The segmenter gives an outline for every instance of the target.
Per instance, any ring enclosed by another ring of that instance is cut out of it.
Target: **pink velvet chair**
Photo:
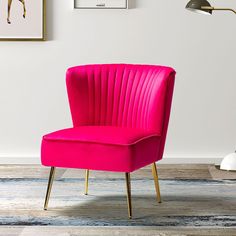
[[[175,72],[172,68],[160,66],[144,65],[112,64],[106,64],[102,65],[91,65],[79,66],[68,69],[66,76],[66,81],[70,107],[73,123],[73,128],[69,128],[57,131],[43,136],[41,151],[41,158],[43,166],[50,166],[51,168],[44,208],[46,211],[47,207],[55,171],[55,167],[70,168],[78,168],[86,170],[85,184],[85,195],[88,191],[88,186],[89,170],[94,170],[120,172],[125,172],[127,191],[127,201],[129,218],[132,218],[131,196],[130,173],[147,165],[152,164],[152,169],[158,202],[162,202],[161,201],[157,170],[155,162],[162,159],[166,136],[170,112],[174,84]]]

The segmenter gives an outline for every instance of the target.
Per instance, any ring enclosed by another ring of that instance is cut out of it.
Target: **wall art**
[[[0,40],[15,40],[30,41],[45,40],[45,31],[46,5],[45,0],[0,0]]]
[[[128,7],[128,0],[74,0],[74,8],[79,9],[127,9]]]

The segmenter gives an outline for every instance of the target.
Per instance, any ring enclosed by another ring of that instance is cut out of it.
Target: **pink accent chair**
[[[88,186],[89,170],[95,170],[121,172],[125,172],[127,191],[128,217],[132,218],[130,173],[147,165],[152,164],[152,171],[154,178],[158,202],[162,202],[161,201],[157,170],[155,162],[162,159],[170,113],[173,90],[174,84],[175,72],[172,68],[160,66],[144,65],[114,64],[105,64],[103,65],[91,65],[79,66],[68,69],[66,76],[66,81],[70,107],[73,123],[73,127],[57,131],[43,136],[41,150],[42,165],[51,167],[45,201],[44,209],[47,209],[50,194],[55,171],[55,167],[70,168],[78,168],[86,170],[85,181],[85,195],[88,191]]]

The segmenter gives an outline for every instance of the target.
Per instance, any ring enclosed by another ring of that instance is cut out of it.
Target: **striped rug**
[[[183,180],[173,179],[161,179],[160,183],[163,203],[159,204],[156,200],[153,180],[150,178],[136,178],[131,181],[132,193],[133,215],[133,219],[129,221],[127,216],[126,193],[125,182],[123,178],[92,178],[89,183],[89,195],[85,196],[83,193],[84,187],[84,178],[59,178],[54,181],[48,211],[43,211],[43,205],[47,184],[47,180],[43,178],[0,178],[0,225],[23,226],[154,226],[177,227],[236,227],[236,180],[201,180],[187,179]]]

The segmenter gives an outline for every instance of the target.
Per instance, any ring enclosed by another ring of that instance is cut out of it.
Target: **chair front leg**
[[[130,177],[130,173],[125,173],[126,180],[127,196],[128,213],[129,219],[133,218],[132,217],[132,210],[131,195],[131,186]]]
[[[85,193],[83,194],[88,195],[88,183],[89,175],[89,171],[87,168],[85,176]]]
[[[159,183],[157,169],[155,161],[152,165],[152,172],[154,179],[155,186],[157,198],[158,202],[161,203],[161,197]]]
[[[44,205],[44,210],[47,210],[48,206],[48,204],[50,196],[52,185],[54,177],[55,171],[55,167],[51,167],[50,173],[49,176],[47,191]]]

